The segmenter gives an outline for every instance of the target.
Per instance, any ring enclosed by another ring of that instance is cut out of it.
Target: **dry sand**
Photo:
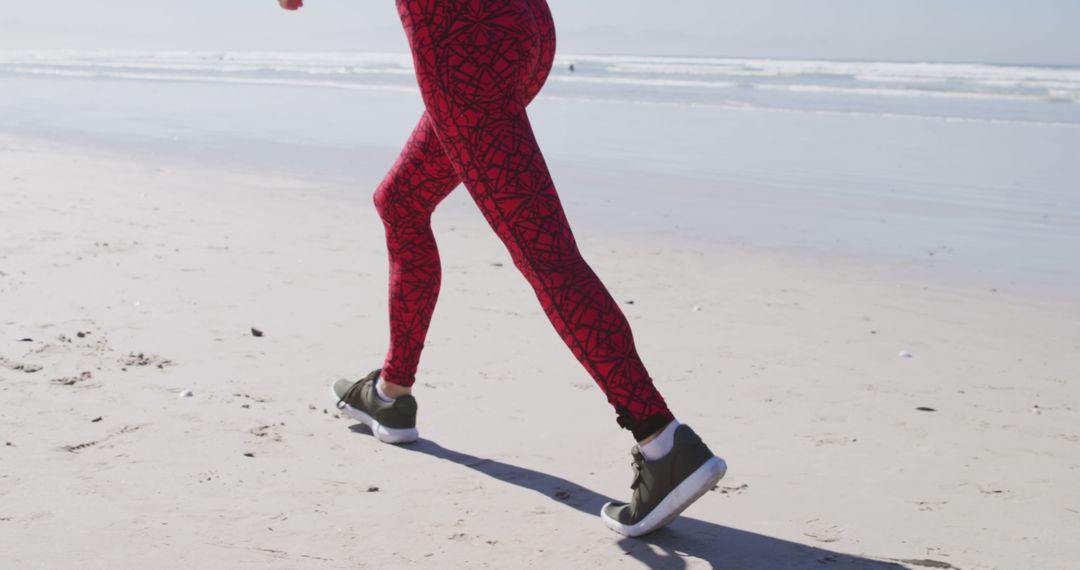
[[[0,568],[195,568],[520,567],[1068,569],[1080,559],[1080,310],[1075,297],[931,276],[921,267],[666,240],[612,238],[577,227],[581,247],[634,324],[640,351],[676,413],[730,462],[729,476],[668,528],[642,540],[623,539],[605,529],[596,514],[603,501],[628,497],[630,436],[618,429],[601,394],[554,334],[523,279],[477,213],[438,216],[436,226],[444,261],[443,291],[417,385],[422,442],[401,449],[381,444],[333,410],[327,383],[343,375],[360,376],[380,364],[386,342],[385,249],[368,188],[352,190],[234,169],[214,169],[165,158],[139,158],[27,137],[0,137]]]

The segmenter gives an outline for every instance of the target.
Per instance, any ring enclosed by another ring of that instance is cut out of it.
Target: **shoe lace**
[[[343,409],[347,404],[347,400],[350,400],[363,382],[362,380],[354,383],[339,399],[336,405],[337,409]]]
[[[358,392],[360,388],[367,380],[380,373],[382,370],[375,370],[366,377],[354,383],[340,396],[336,406],[339,409],[343,409],[346,404],[353,398],[354,392]]]

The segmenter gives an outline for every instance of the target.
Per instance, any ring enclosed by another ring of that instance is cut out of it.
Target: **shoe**
[[[381,370],[375,370],[362,380],[356,381],[345,379],[338,380],[332,386],[333,397],[337,400],[336,407],[351,417],[367,425],[378,440],[385,443],[398,444],[414,442],[419,437],[416,425],[417,402],[412,395],[400,396],[392,402],[385,402],[376,394],[376,386]]]
[[[606,525],[612,530],[620,534],[631,537],[641,536],[667,525],[692,503],[715,486],[725,474],[727,467],[724,460],[714,455],[688,425],[682,425],[675,430],[673,449],[665,456],[654,461],[646,461],[636,445],[632,450],[635,475],[632,485],[633,495],[630,503],[608,503],[602,508],[601,516]]]

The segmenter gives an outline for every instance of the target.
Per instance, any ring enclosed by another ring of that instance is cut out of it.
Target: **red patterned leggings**
[[[426,110],[395,164],[375,193],[375,205],[385,225],[390,263],[390,346],[382,374],[386,381],[405,386],[412,385],[440,286],[440,260],[429,220],[435,207],[462,181],[490,225],[505,244],[516,266],[531,284],[548,318],[570,349],[602,389],[617,412],[619,424],[631,430],[640,441],[673,418],[636,352],[629,324],[607,290],[580,254],[526,114],[526,106],[541,88],[551,68],[555,47],[554,26],[545,0],[397,0],[397,6],[407,34]]]

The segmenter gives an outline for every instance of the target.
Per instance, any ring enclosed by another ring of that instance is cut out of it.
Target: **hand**
[[[296,10],[303,6],[303,0],[279,0],[279,4],[283,9],[290,10]]]

